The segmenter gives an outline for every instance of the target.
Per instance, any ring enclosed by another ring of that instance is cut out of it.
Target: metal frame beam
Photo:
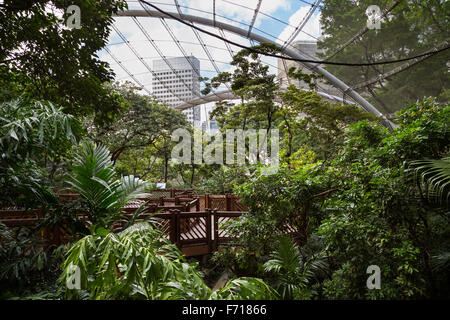
[[[175,107],[175,109],[180,110],[184,110],[192,107],[192,105],[200,105],[205,103],[205,100],[209,102],[215,102],[225,100],[235,100],[242,99],[231,91],[233,90],[225,90],[221,91],[217,91],[214,93],[209,94],[202,97],[204,99],[194,99],[189,101],[189,104],[185,103]],[[329,100],[346,104],[355,104],[354,102],[344,99],[340,97],[328,94],[324,92],[315,92],[320,96]],[[286,86],[282,86],[280,90],[286,90]],[[278,97],[275,101],[279,101]]]
[[[256,7],[254,11],[254,13],[250,26],[248,30],[247,37],[250,35],[252,30],[257,17],[259,11],[261,6],[262,0],[259,0]]]
[[[428,55],[418,58],[414,59],[395,68],[390,71],[373,78],[367,81],[358,84],[353,86],[352,89],[357,89],[371,85],[381,81],[405,70],[426,59],[431,57],[433,55]],[[436,51],[443,48],[449,44],[450,40],[445,41],[439,45],[433,48],[435,52]]]
[[[144,84],[143,84],[135,77],[136,75],[131,73],[122,63],[109,49],[110,48],[105,47],[104,49],[111,57],[129,76],[132,79],[140,86],[143,88],[141,89],[145,91],[150,95],[152,95],[152,92],[151,92],[146,88]]]
[[[315,63],[305,62],[300,62],[306,67],[314,72],[319,73],[335,87],[356,101],[365,110],[372,113],[377,116],[381,117],[389,127],[393,127],[393,124],[375,107],[349,86],[329,72],[319,66]],[[217,27],[235,34],[252,39],[259,42],[266,42],[276,44],[275,42],[265,37],[251,32],[248,36],[248,31],[238,27],[221,22],[215,21],[216,27]],[[162,18],[173,19],[172,17],[167,15],[156,10],[129,10],[125,11],[119,12],[113,16],[120,17],[143,17]],[[171,13],[171,15],[180,19],[193,23],[197,23],[202,25],[214,27],[214,21],[208,18],[183,14],[182,18],[178,13]],[[288,56],[297,59],[306,59],[304,55],[289,48],[288,48],[283,52]]]
[[[347,41],[335,51],[331,54],[327,56],[324,60],[325,61],[330,59],[343,50],[343,49],[357,40],[368,31],[370,29],[366,26],[355,34],[354,36]],[[385,18],[390,11],[392,11],[401,1],[402,0],[397,0],[384,10],[380,18],[380,20]]]
[[[178,99],[186,102],[187,100],[182,98],[173,91],[167,86],[165,84],[157,75],[145,61],[143,57],[139,55],[139,54],[135,48],[126,40],[126,38],[118,28],[113,24],[112,27],[114,30],[124,42],[128,47],[144,66],[152,75],[153,79],[152,80],[152,84],[155,78],[174,96]],[[137,18],[133,17],[134,21],[139,24],[137,20]],[[149,38],[149,40],[153,45],[151,38]],[[146,30],[140,29],[144,32]],[[135,80],[134,76],[132,80]],[[158,51],[157,47],[156,50]],[[161,55],[159,52],[158,53]]]
[[[314,13],[317,7],[322,1],[323,0],[316,0],[314,5],[312,5],[307,13],[289,37],[284,43],[282,47],[282,51],[284,51],[286,47],[288,47],[297,36],[309,20]]]

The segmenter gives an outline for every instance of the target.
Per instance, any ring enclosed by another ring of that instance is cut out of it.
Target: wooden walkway
[[[187,256],[195,256],[208,254],[214,252],[220,245],[228,242],[232,239],[227,231],[227,222],[235,219],[241,216],[242,212],[230,211],[208,210],[204,211],[194,212],[182,212],[178,210],[171,210],[165,213],[158,213],[152,216],[157,219],[157,223],[167,236],[169,240],[173,243]]]
[[[242,205],[237,197],[233,195],[194,195],[186,191],[160,190],[151,193],[150,197],[138,199],[124,207],[119,220],[112,225],[112,230],[119,228],[136,212],[137,208],[144,204],[145,210],[136,220],[142,220],[149,216],[153,217],[172,243],[176,244],[185,256],[197,256],[212,253],[222,244],[229,242],[231,238],[227,231],[226,222],[236,219],[244,213],[246,208]],[[43,218],[41,210],[37,209],[29,211],[11,208],[2,208],[0,212],[0,221],[9,227],[16,230],[22,227],[33,229],[37,227]],[[65,242],[69,238],[63,226],[41,228],[35,232],[49,243],[57,245]],[[60,193],[60,201],[71,201],[80,197],[73,193]],[[79,212],[78,219],[90,225],[85,214]]]

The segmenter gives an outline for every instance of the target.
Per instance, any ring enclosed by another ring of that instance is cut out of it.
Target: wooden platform
[[[173,243],[187,256],[195,256],[208,254],[214,252],[220,245],[229,241],[231,236],[227,233],[226,222],[237,218],[243,214],[245,208],[235,195],[194,195],[188,192],[175,190],[164,190],[160,192],[155,192],[148,198],[138,199],[126,205],[123,209],[120,219],[112,226],[112,231],[119,227],[143,205],[145,209],[137,221],[141,220],[149,216],[157,219],[159,227],[167,234],[167,238]],[[65,233],[64,226],[58,226],[36,230],[43,217],[40,209],[29,210],[23,210],[19,208],[2,208],[0,212],[0,221],[12,229],[18,229],[22,227],[34,229],[35,233],[44,238],[49,244],[58,245],[65,242],[70,238],[70,234]],[[74,193],[60,193],[61,201],[73,201],[80,196]],[[91,225],[85,213],[79,212],[78,219],[89,225]]]

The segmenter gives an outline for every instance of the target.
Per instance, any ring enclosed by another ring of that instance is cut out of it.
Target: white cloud
[[[217,14],[243,23],[250,24],[254,14],[254,9],[257,6],[258,0],[245,0],[247,1],[235,0],[226,1],[220,0],[216,0],[216,5],[215,9]],[[212,18],[213,6],[213,1],[199,0],[178,0],[179,4],[192,8],[190,9],[183,8],[183,12],[194,15]],[[261,3],[260,11],[268,14],[272,14],[279,9],[290,9],[290,0],[266,0]],[[254,26],[259,26],[262,20],[268,18],[263,15],[258,15]],[[225,22],[239,25],[240,24],[224,18],[216,16],[217,21]],[[198,11],[200,10],[208,12],[208,13]],[[246,7],[251,9],[244,8]]]
[[[306,24],[302,30],[305,31],[299,33],[294,40],[313,40],[315,39],[307,34],[309,34],[317,38],[319,38],[321,34],[320,23],[321,14],[317,12],[311,16]],[[289,22],[290,26],[298,26],[303,19],[307,14],[310,8],[307,6],[302,7],[290,17]],[[278,43],[283,44],[290,36],[293,32],[294,28],[287,26],[280,34],[277,40]]]
[[[200,61],[201,75],[210,78],[216,74],[215,69],[191,28],[176,21],[165,19],[168,25],[180,43],[187,55],[195,55]],[[123,33],[125,37],[151,69],[155,59],[160,59],[158,53],[135,23],[130,17],[117,17],[114,24]],[[145,66],[122,41],[117,35],[115,31],[111,31],[109,49],[136,78],[150,90],[151,86],[152,76]],[[164,26],[159,19],[141,17],[137,19],[166,57],[174,57],[183,55]],[[232,71],[233,67],[229,64],[231,57],[224,42],[214,37],[198,32],[208,48],[220,71]],[[216,0],[216,13],[244,23],[250,23],[254,12],[225,2],[221,0]],[[193,9],[180,8],[183,13],[206,17],[212,19],[212,1],[200,0],[178,0],[180,6],[187,6]],[[260,11],[271,14],[280,9],[288,10],[291,5],[291,0],[263,0]],[[133,81],[128,75],[106,52],[102,52],[101,59],[109,62],[112,68],[116,73],[116,79]],[[251,43],[243,37],[225,31],[225,38],[248,47]],[[177,12],[173,0],[158,0],[159,3],[163,3],[167,5],[157,4],[161,9],[171,12]],[[262,61],[271,64],[270,71],[275,74],[277,62],[275,58],[263,57]],[[293,25],[298,24],[298,17],[307,14],[301,8],[291,18],[289,23]],[[236,3],[241,3],[248,7],[255,8],[258,0],[247,0],[243,2],[239,0],[229,0]],[[318,33],[314,30],[317,16],[311,18],[312,24],[305,25],[305,31]],[[260,25],[263,20],[269,17],[259,14],[254,26]],[[130,2],[129,9],[137,9],[142,8],[138,2]],[[218,31],[211,27],[201,26],[202,28],[215,34],[220,35]],[[242,48],[230,44],[231,49],[236,53]],[[230,23],[230,21],[216,16],[217,21],[222,21]],[[233,24],[242,28],[247,28],[235,21]],[[280,37],[283,39],[283,34],[293,29],[286,28]],[[195,11],[201,10],[206,12]]]

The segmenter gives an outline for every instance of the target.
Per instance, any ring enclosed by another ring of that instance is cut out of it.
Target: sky
[[[138,58],[113,29],[109,39],[108,48],[120,63],[119,65],[105,50],[100,51],[99,55],[102,60],[109,62],[116,75],[116,80],[121,82],[128,81],[134,82],[121,66],[126,67],[133,76],[151,92],[152,73],[146,68],[152,68],[152,61],[160,58],[158,51],[163,55],[167,57],[183,56],[183,52],[179,48],[169,33],[172,32],[185,54],[196,56],[200,61],[201,76],[210,78],[217,74],[216,67],[222,72],[234,70],[230,64],[231,56],[224,42],[216,38],[199,32],[200,37],[207,47],[217,66],[215,66],[209,61],[207,53],[200,43],[191,28],[177,21],[165,19],[166,26],[158,18],[138,17],[136,22],[130,17],[116,17],[114,24],[137,53]],[[310,10],[311,6],[299,0],[263,0],[252,31],[282,45],[292,34],[295,29]],[[246,30],[251,23],[258,0],[215,0],[216,21],[228,23]],[[213,0],[178,0],[182,13],[213,19]],[[317,9],[297,36],[294,40],[313,40],[320,36],[320,9]],[[165,11],[177,13],[174,0],[155,0],[150,2]],[[240,44],[248,46],[252,44],[249,40],[237,35],[225,31],[226,38]],[[262,62],[269,64],[269,72],[276,73],[277,62],[276,58],[263,57]],[[138,9],[144,10],[139,2],[128,0],[129,10]],[[196,25],[215,34],[221,35],[215,28]],[[231,49],[236,53],[240,48],[230,44]],[[311,4],[315,0],[305,0]]]

